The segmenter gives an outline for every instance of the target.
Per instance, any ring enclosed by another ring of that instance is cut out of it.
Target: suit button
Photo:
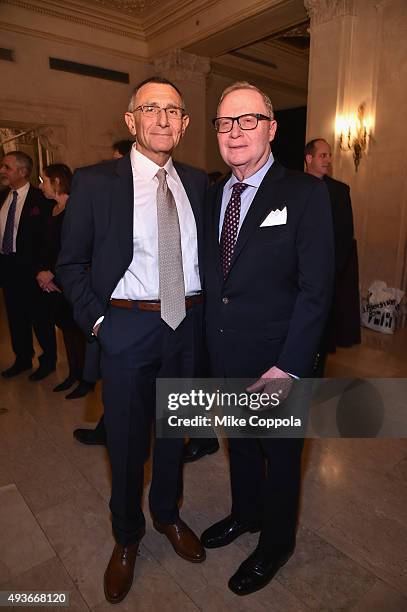
[[[225,331],[223,329],[219,329],[219,332],[222,333]]]
[[[229,299],[228,297],[224,297],[223,296],[222,301],[224,304],[228,304],[229,303]]]

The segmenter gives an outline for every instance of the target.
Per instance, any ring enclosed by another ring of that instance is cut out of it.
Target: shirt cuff
[[[102,316],[98,318],[94,324],[93,328],[92,329],[92,335],[95,335],[93,331],[94,328],[98,325],[104,320],[104,316]]]

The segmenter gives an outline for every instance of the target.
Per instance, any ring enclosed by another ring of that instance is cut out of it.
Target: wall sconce
[[[369,129],[371,122],[365,115],[365,103],[358,106],[357,115],[343,116],[338,117],[337,122],[337,134],[339,131],[339,143],[340,149],[344,151],[351,150],[353,154],[355,169],[357,173],[363,152],[366,150],[369,136]]]

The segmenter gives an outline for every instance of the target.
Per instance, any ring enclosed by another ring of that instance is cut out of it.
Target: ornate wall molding
[[[124,29],[120,27],[120,21],[117,28],[111,25],[111,19],[109,23],[108,16],[102,16],[102,18],[97,20],[90,19],[91,15],[85,16],[73,14],[67,7],[59,11],[43,4],[36,4],[22,0],[2,0],[2,4],[7,4],[43,15],[49,16],[80,25],[93,29],[100,30],[123,37],[133,38],[145,41],[144,32],[140,25],[134,20],[133,24],[129,24],[127,19],[126,25],[133,25],[133,27]]]
[[[105,6],[110,9],[113,8],[133,16],[138,16],[142,14],[146,9],[150,9],[158,4],[159,4],[159,0],[92,0],[94,3]]]
[[[304,6],[311,20],[311,26],[330,21],[337,17],[342,17],[348,15],[355,15],[355,11],[354,0],[304,0]]]
[[[138,54],[130,53],[106,46],[98,45],[91,42],[87,42],[73,38],[69,38],[53,33],[44,32],[0,21],[0,30],[12,32],[54,42],[58,42],[66,45],[83,48],[102,53],[108,53],[111,55],[133,61],[146,62],[146,57]]]
[[[179,49],[174,49],[168,53],[155,59],[154,63],[154,67],[157,73],[164,75],[171,73],[175,79],[196,81],[206,77],[209,73],[211,68],[210,59],[182,51]]]

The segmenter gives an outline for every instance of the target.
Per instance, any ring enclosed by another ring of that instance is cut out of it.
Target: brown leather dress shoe
[[[175,551],[178,555],[187,560],[194,563],[204,562],[206,555],[205,551],[199,539],[189,527],[179,518],[174,524],[167,524],[154,522],[154,526],[157,531],[167,536]]]
[[[134,569],[139,543],[129,545],[125,547],[119,544],[115,545],[112,555],[104,575],[104,589],[106,600],[113,604],[121,602],[127,595],[132,585],[134,573]]]

